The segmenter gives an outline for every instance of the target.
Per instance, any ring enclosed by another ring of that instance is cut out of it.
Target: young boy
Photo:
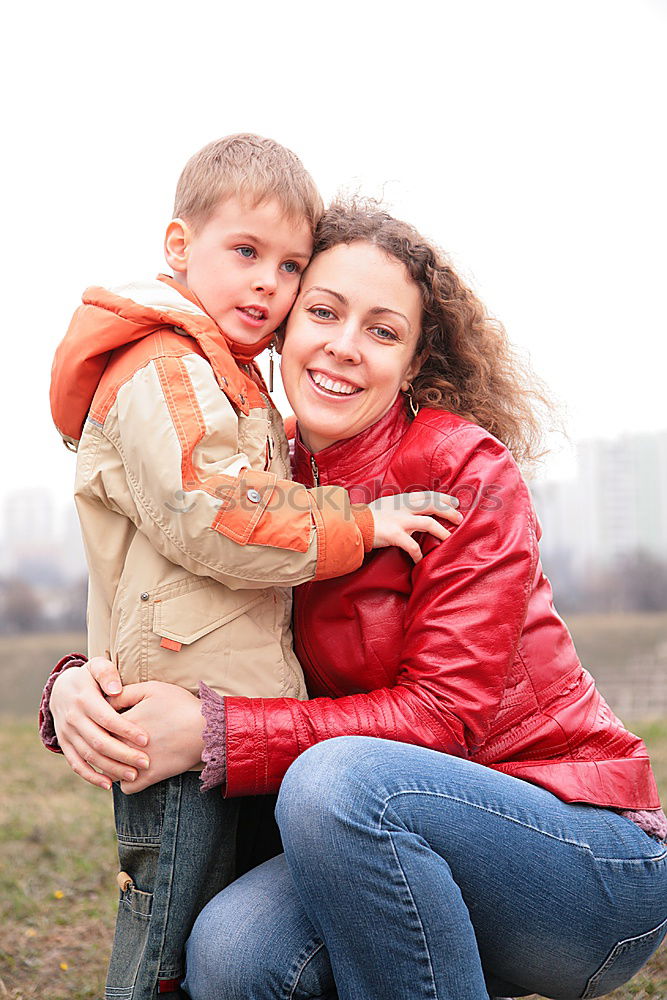
[[[367,506],[352,510],[344,490],[309,490],[289,481],[288,451],[280,417],[271,404],[253,358],[270,343],[296,298],[301,274],[311,255],[313,230],[323,207],[316,187],[296,156],[274,141],[240,134],[210,144],[189,160],[178,183],[174,214],[165,234],[165,258],[175,275],[118,290],[88,289],[55,358],[51,394],[53,417],[67,445],[78,450],[75,493],[90,573],[88,618],[89,656],[108,654],[118,663],[124,683],[151,679],[171,682],[196,692],[201,679],[222,694],[307,697],[301,671],[292,649],[289,586],[354,570],[373,541],[373,518]],[[184,942],[200,908],[233,878],[238,801],[199,792],[197,772],[189,772],[130,796],[113,787],[121,869],[119,912],[106,992],[108,1000],[138,1000],[179,990]]]

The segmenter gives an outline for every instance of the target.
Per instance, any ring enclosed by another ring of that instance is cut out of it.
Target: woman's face
[[[407,388],[420,331],[421,317],[421,299],[418,287],[409,276],[403,264],[370,243],[358,242],[350,245],[339,245],[316,256],[304,274],[299,295],[288,320],[281,367],[285,390],[298,420],[302,439],[310,450],[317,452],[339,440],[352,437],[374,424],[390,409],[401,390]]]

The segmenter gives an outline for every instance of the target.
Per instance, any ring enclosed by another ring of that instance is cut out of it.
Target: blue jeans
[[[476,764],[414,746],[363,737],[346,737],[329,740],[306,751],[289,769],[282,786],[276,811],[286,851],[226,888],[199,915],[188,944],[186,990],[194,1000],[297,1000],[339,997],[344,1000],[487,1000],[488,996],[524,996],[533,992],[564,1000],[604,995],[633,976],[659,945],[667,930],[667,849],[627,819],[600,807],[565,803],[543,789]]]
[[[132,882],[120,895],[115,935],[104,1000],[152,1000],[160,994],[178,995],[178,984],[183,975],[185,943],[198,913],[209,900],[235,877],[239,800],[224,800],[219,791],[201,793],[198,773],[189,772],[159,783],[133,795],[124,795],[116,784],[113,788],[120,868],[130,876]]]

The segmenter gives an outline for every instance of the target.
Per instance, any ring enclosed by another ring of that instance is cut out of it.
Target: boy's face
[[[289,311],[298,292],[301,275],[309,260],[313,244],[311,227],[305,219],[295,222],[287,218],[281,205],[274,198],[252,207],[234,197],[222,201],[196,234],[181,220],[173,221],[167,231],[165,255],[177,278],[195,294],[206,311],[233,342],[250,346],[260,341],[280,325]]]

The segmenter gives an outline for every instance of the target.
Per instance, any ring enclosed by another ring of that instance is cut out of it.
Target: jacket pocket
[[[286,665],[282,642],[282,599],[274,588],[258,590],[230,590],[207,578],[188,578],[158,589],[152,597],[152,615],[145,635],[146,643],[144,651],[145,678],[171,682],[196,693],[202,680],[220,694],[253,697],[275,697],[298,694],[296,679]]]
[[[155,599],[152,631],[160,637],[182,645],[190,645],[211,632],[229,623],[266,599],[267,591],[233,591],[207,580],[197,581],[185,591],[173,592],[174,585],[170,585]]]
[[[642,935],[622,940],[616,944],[600,967],[589,980],[581,1000],[603,996],[632,978],[648,960],[667,934],[667,919],[658,926]]]

